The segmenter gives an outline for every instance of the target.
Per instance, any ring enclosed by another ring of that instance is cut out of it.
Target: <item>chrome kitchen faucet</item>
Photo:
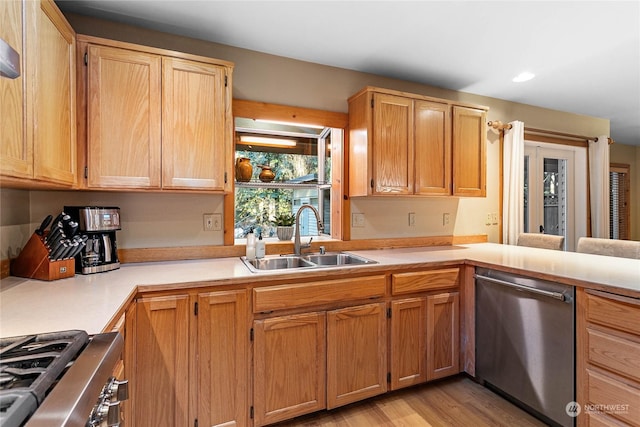
[[[316,216],[318,232],[320,234],[323,230],[324,226],[319,213],[316,208],[311,205],[306,204],[301,206],[297,212],[295,219],[295,228],[294,247],[294,251],[295,255],[301,255],[301,250],[307,248],[311,247],[311,242],[313,238],[311,238],[307,244],[301,244],[300,228],[299,219],[302,211],[306,208],[308,208],[312,210]]]

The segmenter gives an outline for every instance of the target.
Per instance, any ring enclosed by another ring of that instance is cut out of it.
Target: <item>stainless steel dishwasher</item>
[[[575,426],[575,419],[567,414],[566,408],[569,403],[575,401],[575,328],[574,287],[477,267],[475,276],[476,280],[476,379],[551,425]]]

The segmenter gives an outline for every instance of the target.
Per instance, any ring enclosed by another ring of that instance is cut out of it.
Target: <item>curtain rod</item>
[[[593,141],[598,142],[600,138],[564,133],[560,132],[541,129],[534,128],[530,128],[525,126],[525,132],[537,134],[543,134],[581,140],[588,141],[592,140]],[[607,140],[608,144],[610,145],[614,143],[613,139],[608,137]]]
[[[535,128],[525,127],[524,130],[528,133],[540,134],[556,136],[587,141],[592,140],[598,143],[599,137],[591,137],[571,134]],[[512,128],[512,124],[504,124],[500,121],[488,121],[488,126],[494,129],[501,131],[506,129],[507,130]],[[606,138],[609,145],[613,144],[614,140],[611,138]]]
[[[513,125],[509,124],[504,124],[500,121],[490,121],[486,124],[488,124],[488,126],[494,129],[501,131],[507,129],[511,129]]]

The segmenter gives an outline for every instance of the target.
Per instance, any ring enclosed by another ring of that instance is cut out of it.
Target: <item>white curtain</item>
[[[609,219],[609,195],[610,191],[609,184],[609,145],[607,136],[599,136],[596,141],[588,141],[589,159],[589,165],[590,191],[591,225],[592,237],[603,238],[610,238]]]
[[[512,128],[505,131],[504,141],[503,162],[504,173],[503,178],[503,244],[516,245],[518,236],[523,228],[524,216],[524,123],[519,121],[510,122]]]

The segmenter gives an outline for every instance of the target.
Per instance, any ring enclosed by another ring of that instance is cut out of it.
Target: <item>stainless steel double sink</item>
[[[250,271],[255,272],[296,269],[311,269],[327,267],[354,265],[376,264],[377,262],[369,259],[345,252],[330,252],[322,254],[318,253],[300,255],[270,256],[263,258],[250,260],[245,257],[240,257],[244,264],[248,267]]]

